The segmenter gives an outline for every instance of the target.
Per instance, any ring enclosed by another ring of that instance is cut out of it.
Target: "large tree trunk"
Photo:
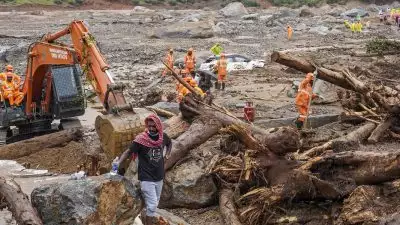
[[[173,143],[171,155],[165,163],[165,168],[166,170],[172,167],[175,163],[184,158],[189,151],[203,143],[218,132],[222,128],[222,124],[218,121],[206,117],[202,117],[192,123],[192,124],[187,131],[178,137]]]
[[[366,124],[360,127],[354,131],[343,137],[340,137],[327,142],[325,144],[310,149],[301,154],[297,157],[296,158],[300,160],[306,160],[312,157],[314,157],[320,155],[325,151],[333,148],[337,151],[339,151],[343,148],[348,148],[346,149],[354,148],[354,144],[357,147],[359,142],[367,138],[375,128],[376,126],[377,125],[371,122],[367,122]]]
[[[0,195],[2,199],[4,199],[8,208],[11,212],[16,221],[20,225],[41,225],[43,224],[41,220],[38,215],[37,211],[32,206],[28,196],[23,193],[19,185],[13,181],[6,181],[6,179],[0,176]]]
[[[0,147],[0,159],[9,159],[7,160],[16,159],[25,156],[29,155],[42,150],[45,148],[50,148],[65,145],[71,141],[78,140],[82,137],[82,131],[79,129],[72,129],[70,130],[66,130],[45,135],[14,143],[3,146]]]
[[[237,216],[235,204],[233,198],[233,192],[232,190],[228,188],[223,188],[225,189],[220,190],[219,203],[219,208],[225,223],[225,225],[240,225],[242,224]]]
[[[276,62],[289,67],[300,71],[306,73],[311,73],[316,70],[316,67],[314,66],[309,62],[299,58],[294,57],[290,55],[280,52],[275,51],[271,56],[271,61]],[[352,86],[348,84],[348,83],[345,78],[341,73],[336,72],[323,68],[319,67],[318,70],[318,78],[346,89],[354,90]]]

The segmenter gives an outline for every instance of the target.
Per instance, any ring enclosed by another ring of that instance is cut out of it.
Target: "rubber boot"
[[[215,89],[217,90],[221,89],[220,88],[219,82],[215,82]]]
[[[147,216],[146,217],[146,224],[144,225],[156,225],[155,221],[155,217]]]
[[[224,92],[225,88],[225,83],[222,83],[222,89]]]
[[[303,125],[304,122],[302,121],[296,120],[295,124],[296,124],[297,129],[300,130],[302,129]]]
[[[145,211],[146,210],[142,210],[141,215],[141,220],[143,224],[143,225],[147,225],[147,217]]]

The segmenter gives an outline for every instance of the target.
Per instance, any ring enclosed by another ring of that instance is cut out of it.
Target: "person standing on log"
[[[156,210],[160,199],[165,172],[164,167],[164,162],[163,151],[166,146],[166,158],[167,160],[171,152],[172,144],[171,140],[166,133],[163,132],[162,123],[160,119],[155,115],[150,115],[145,120],[145,124],[146,128],[144,132],[136,136],[128,150],[126,150],[121,156],[118,165],[126,160],[128,157],[133,156],[134,161],[138,156],[138,178],[140,182],[141,189],[145,202],[146,216],[144,225],[156,225]]]
[[[299,117],[297,119],[295,123],[298,129],[302,129],[304,122],[307,117],[311,112],[309,109],[311,99],[312,100],[319,96],[311,92],[314,90],[312,90],[314,78],[314,74],[312,73],[307,73],[306,78],[300,83],[298,93],[295,100],[295,103],[299,113]]]

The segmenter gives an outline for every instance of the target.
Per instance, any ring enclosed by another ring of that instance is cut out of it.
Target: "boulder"
[[[214,36],[213,28],[213,24],[210,22],[201,21],[199,22],[185,22],[175,23],[168,26],[158,28],[149,36],[152,38],[162,39],[165,38],[195,38],[193,39],[200,38],[198,39],[206,38],[210,38]]]
[[[220,11],[223,15],[227,17],[242,16],[248,14],[248,12],[244,5],[240,2],[233,2],[231,3],[230,3],[222,9]]]
[[[360,17],[364,17],[369,16],[369,14],[366,10],[359,8],[356,8],[349,10],[342,13],[341,16],[344,18],[354,18],[358,15],[360,15]]]
[[[142,13],[155,12],[155,11],[150,9],[143,6],[135,6],[133,10],[133,12]]]
[[[180,22],[198,22],[202,19],[202,15],[198,13],[194,13],[196,14],[191,14],[187,16],[180,20]]]
[[[255,14],[250,14],[242,16],[241,19],[246,20],[258,20],[258,18],[259,14],[257,13],[253,13]]]
[[[262,21],[268,21],[274,18],[274,16],[272,15],[262,15],[262,17],[261,15],[259,19]]]
[[[203,161],[193,159],[174,167],[174,169],[167,172],[164,182],[163,190],[160,203],[160,208],[173,208],[177,207],[190,208],[203,208],[212,205],[216,202],[218,189],[213,180],[212,176],[205,172],[205,165]]]
[[[141,210],[143,206],[139,193],[139,189],[129,181],[119,176],[111,177],[106,175],[84,180],[71,180],[61,183],[47,184],[34,189],[31,194],[31,200],[33,205],[37,210],[45,225],[72,224],[133,224],[134,220]]]
[[[305,9],[302,9],[299,15],[301,17],[310,17],[314,16],[313,12],[308,8],[303,8]]]
[[[322,25],[320,26],[310,28],[309,32],[316,33],[322,35],[326,35],[328,34],[330,29],[329,28]]]

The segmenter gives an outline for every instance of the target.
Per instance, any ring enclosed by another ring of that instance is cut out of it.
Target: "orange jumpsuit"
[[[293,30],[291,26],[288,26],[287,29],[288,40],[291,40],[293,32]]]
[[[2,90],[4,98],[9,100],[10,106],[14,106],[15,105],[19,106],[21,103],[24,97],[24,95],[23,93],[19,91],[19,85],[15,85],[17,84],[12,80],[10,81],[6,80],[4,83],[3,81]]]
[[[173,54],[169,53],[168,53],[165,59],[167,65],[171,68],[173,68],[174,63],[174,59]],[[166,68],[165,68],[162,74],[162,76],[164,76],[168,73],[171,72]]]
[[[220,83],[224,83],[226,79],[227,73],[227,62],[225,58],[224,57],[220,57],[222,58],[217,61],[216,65],[218,72],[218,82]]]
[[[189,72],[190,73],[194,72],[195,69],[196,59],[194,55],[194,53],[192,53],[192,55],[187,54],[184,58],[184,61],[186,68]]]
[[[309,116],[306,114],[310,111],[308,110],[310,98],[310,93],[312,93],[312,88],[311,84],[312,78],[313,80],[312,75],[307,75],[305,79],[300,84],[298,93],[295,100],[295,103],[297,107],[299,113],[299,117],[298,120],[304,122],[306,117]],[[317,96],[316,94],[312,94],[312,99],[316,98]]]

